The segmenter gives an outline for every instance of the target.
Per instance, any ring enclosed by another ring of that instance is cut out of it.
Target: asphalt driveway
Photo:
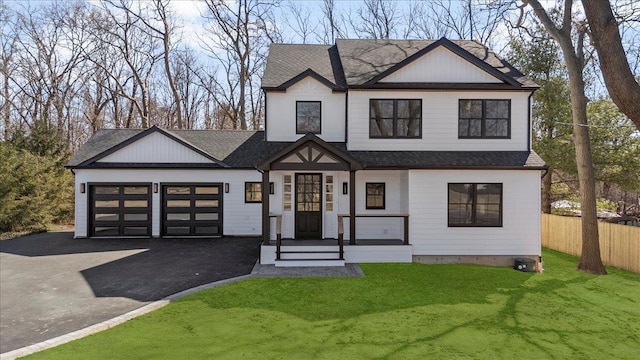
[[[56,337],[109,319],[186,289],[224,279],[249,274],[259,255],[259,238],[187,239],[143,239],[90,239],[74,240],[71,231],[31,235],[0,242],[0,354]]]

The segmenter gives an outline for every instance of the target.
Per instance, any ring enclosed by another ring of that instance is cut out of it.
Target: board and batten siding
[[[267,106],[266,121],[267,141],[296,141],[305,134],[296,134],[296,101],[321,101],[321,133],[315,135],[327,142],[344,142],[345,136],[345,93],[333,93],[331,89],[311,77],[307,77],[288,88],[286,92],[267,92],[266,97]]]
[[[88,205],[89,186],[84,194],[79,191],[81,183],[111,183],[115,184],[138,183],[159,183],[160,188],[165,183],[182,183],[186,184],[209,183],[229,183],[229,193],[222,193],[223,199],[223,229],[224,235],[249,235],[256,236],[261,234],[261,203],[244,203],[245,189],[245,181],[261,182],[261,174],[254,170],[209,170],[193,169],[187,170],[139,169],[75,169],[75,185],[76,193],[75,202],[75,237],[86,237],[88,233]],[[160,235],[161,201],[161,188],[157,193],[152,193],[152,236],[156,237]]]
[[[530,92],[524,91],[384,91],[350,90],[348,100],[348,150],[422,151],[523,151],[528,150],[528,97]],[[458,139],[458,117],[459,99],[511,99],[511,139]],[[422,99],[422,138],[412,139],[369,138],[369,99]]]
[[[387,82],[406,83],[416,82],[471,83],[499,83],[503,82],[447,49],[443,47],[438,47],[403,67],[395,72],[380,80],[381,83]]]
[[[158,132],[154,132],[104,157],[97,161],[101,163],[199,163],[210,163],[213,161],[168,137]]]
[[[409,170],[410,241],[413,248],[413,255],[530,255],[539,256],[541,252],[540,196],[540,171],[508,170]],[[503,183],[503,227],[448,227],[448,183]]]

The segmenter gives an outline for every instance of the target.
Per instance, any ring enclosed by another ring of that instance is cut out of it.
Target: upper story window
[[[370,99],[370,138],[421,138],[422,112],[422,100],[418,99]]]
[[[317,133],[321,132],[321,101],[296,101],[296,134]]]
[[[459,111],[458,134],[458,138],[510,138],[511,106],[510,100],[490,100],[468,99],[461,99],[459,102]]]
[[[448,227],[502,227],[502,184],[498,183],[448,183]]]

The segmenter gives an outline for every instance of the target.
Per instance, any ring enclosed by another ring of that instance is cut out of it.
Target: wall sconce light
[[[275,189],[274,182],[270,182],[269,185],[269,194],[273,194],[272,195],[275,193]]]
[[[342,187],[342,193],[345,195],[349,194],[348,193],[348,184],[347,182],[343,182]]]
[[[85,183],[81,183],[80,186],[80,193],[84,194],[86,191],[86,185]]]
[[[157,183],[153,183],[153,191],[154,193],[158,193],[159,188],[159,184]]]
[[[224,185],[224,189],[225,193],[229,193],[229,183],[225,183]]]

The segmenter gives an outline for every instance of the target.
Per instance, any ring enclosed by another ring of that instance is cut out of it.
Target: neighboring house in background
[[[531,148],[531,95],[538,86],[481,44],[473,41],[440,40],[337,40],[335,45],[271,45],[262,85],[266,95],[265,131],[185,130],[100,130],[84,145],[67,165],[76,173],[76,237],[123,236],[161,237],[262,235],[261,263],[279,265],[342,265],[346,262],[462,262],[512,264],[515,257],[539,258],[541,253],[540,206],[540,177],[546,165]]]

